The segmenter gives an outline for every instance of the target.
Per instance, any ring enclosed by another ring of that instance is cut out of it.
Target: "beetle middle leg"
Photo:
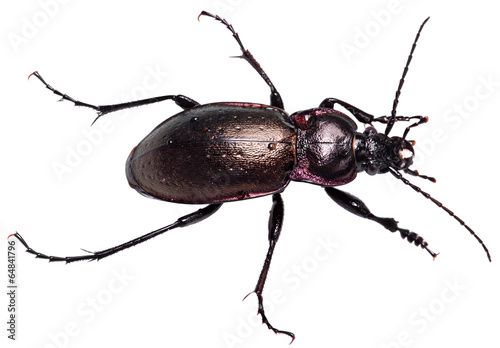
[[[257,284],[253,292],[258,296],[258,314],[260,314],[262,318],[262,322],[266,324],[268,328],[276,333],[286,334],[292,338],[292,343],[296,336],[291,332],[276,329],[271,325],[266,316],[264,310],[262,293],[268,273],[275,246],[279,238],[282,227],[284,215],[284,208],[283,201],[279,193],[275,193],[273,196],[273,205],[270,212],[269,225],[269,232],[268,237],[269,243],[269,247],[262,270],[259,277]]]
[[[35,76],[45,85],[45,87],[57,95],[61,97],[61,100],[67,100],[74,103],[75,106],[81,106],[90,108],[96,110],[99,116],[94,121],[105,114],[109,113],[134,107],[142,106],[167,100],[172,100],[179,106],[185,110],[193,107],[199,105],[199,103],[190,98],[183,95],[167,95],[129,102],[109,105],[100,105],[98,106],[86,103],[76,100],[69,96],[55,89],[46,82],[36,70],[28,77]]]
[[[21,236],[19,233],[13,234],[25,247],[27,252],[34,254],[37,258],[46,259],[52,262],[63,261],[68,263],[85,260],[93,261],[102,259],[123,250],[148,240],[170,230],[180,227],[185,227],[199,222],[207,218],[217,211],[222,206],[223,203],[211,204],[194,212],[181,217],[175,222],[169,225],[154,231],[117,246],[100,251],[94,252],[89,252],[86,255],[65,257],[51,256],[33,250]]]
[[[428,243],[420,236],[414,232],[398,227],[398,222],[392,218],[383,218],[373,215],[365,204],[358,198],[348,193],[332,187],[324,187],[327,193],[335,202],[348,211],[358,216],[377,222],[390,231],[393,232],[399,231],[403,239],[407,239],[409,243],[414,243],[417,247],[419,246],[428,251],[430,255],[434,258],[438,255],[428,248]]]
[[[271,105],[279,108],[284,109],[283,101],[279,93],[276,89],[274,85],[268,76],[257,61],[253,56],[243,45],[240,39],[238,34],[231,25],[226,20],[222,18],[217,15],[214,15],[203,10],[198,17],[198,18],[203,15],[211,17],[225,25],[227,29],[231,31],[232,35],[239,45],[243,55],[236,57],[245,59],[259,74],[270,88],[271,92],[270,100],[271,98]]]

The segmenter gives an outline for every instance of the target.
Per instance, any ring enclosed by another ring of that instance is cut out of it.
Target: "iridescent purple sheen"
[[[350,118],[340,112],[327,108],[315,108],[291,114],[290,120],[297,127],[297,164],[290,175],[291,180],[308,182],[325,186],[334,186],[346,184],[356,177],[357,171],[354,147],[354,142],[357,126]]]

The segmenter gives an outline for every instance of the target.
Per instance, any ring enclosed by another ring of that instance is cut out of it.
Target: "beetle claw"
[[[197,18],[199,22],[200,21],[200,17],[204,15],[207,16],[214,18],[216,17],[216,16],[208,12],[204,11],[202,11],[198,16]]]
[[[296,336],[291,332],[277,329],[271,325],[266,316],[265,313],[263,305],[263,300],[261,292],[257,291],[253,291],[249,293],[242,299],[244,300],[250,295],[254,293],[257,295],[258,301],[258,308],[257,315],[260,315],[262,320],[262,324],[266,324],[266,326],[276,334],[283,334],[289,336],[291,339],[290,345],[294,340]]]

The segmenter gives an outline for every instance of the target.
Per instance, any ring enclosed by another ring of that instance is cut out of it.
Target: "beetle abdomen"
[[[208,203],[230,201],[261,196],[281,190],[289,183],[288,175],[292,171],[295,161],[295,129],[288,121],[288,115],[280,109],[260,104],[232,103],[214,103],[194,107],[169,118],[158,126],[147,136],[143,139],[130,155],[127,164],[127,177],[131,186],[144,195],[163,200],[181,203]]]

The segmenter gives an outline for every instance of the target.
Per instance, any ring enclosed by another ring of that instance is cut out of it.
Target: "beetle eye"
[[[379,167],[373,164],[369,164],[366,169],[366,173],[370,175],[374,175],[378,174],[379,170]]]

